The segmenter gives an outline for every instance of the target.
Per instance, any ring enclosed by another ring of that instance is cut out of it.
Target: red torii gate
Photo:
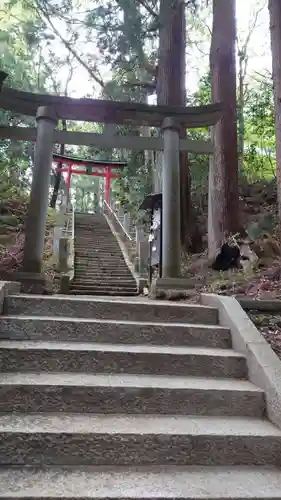
[[[127,166],[127,162],[102,161],[96,160],[88,160],[77,158],[67,156],[58,154],[53,154],[53,162],[60,165],[66,165],[63,167],[57,167],[56,170],[58,172],[63,172],[67,173],[66,181],[66,185],[67,197],[69,196],[70,187],[71,183],[71,174],[78,174],[102,177],[105,177],[105,199],[108,204],[110,200],[111,179],[120,178],[120,173],[112,173],[112,170],[120,168]],[[103,172],[93,171],[92,168],[103,168],[106,170]],[[73,166],[82,166],[86,167],[86,171],[84,170],[73,168]]]

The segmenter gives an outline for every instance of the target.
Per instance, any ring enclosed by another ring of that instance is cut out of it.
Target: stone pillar
[[[141,240],[143,241],[139,241],[137,248],[138,249],[139,265],[139,273],[141,277],[146,276],[147,278],[148,273],[148,269],[149,249],[149,242],[146,240]]]
[[[162,125],[164,143],[163,166],[163,209],[162,232],[162,277],[167,278],[180,277],[181,251],[180,210],[180,176],[179,153],[179,127],[175,121],[170,118],[166,118]]]
[[[33,169],[32,183],[25,235],[25,241],[22,271],[29,273],[40,273],[41,271],[44,247],[45,233],[49,194],[50,178],[52,162],[53,146],[53,132],[57,122],[57,118],[54,109],[47,107],[39,107],[36,115],[37,125],[37,133],[35,159],[35,163]]]
[[[125,211],[123,218],[123,226],[126,232],[128,233],[129,227],[129,214],[126,212]]]

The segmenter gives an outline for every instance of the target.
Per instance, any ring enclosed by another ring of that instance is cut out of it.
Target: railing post
[[[180,276],[181,254],[180,212],[180,176],[179,153],[179,126],[175,120],[171,118],[165,118],[162,128],[164,141],[163,168],[163,209],[162,232],[162,278],[175,278]]]
[[[26,225],[24,251],[22,271],[33,273],[41,273],[44,248],[46,221],[48,206],[49,189],[52,160],[53,138],[53,132],[57,122],[57,118],[54,109],[47,107],[39,107],[36,115],[37,125],[37,132],[35,161],[33,171],[32,182],[28,214]]]

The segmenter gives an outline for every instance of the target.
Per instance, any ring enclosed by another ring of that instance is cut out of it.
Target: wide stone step
[[[104,271],[102,272],[109,270],[116,274],[117,275],[123,275],[124,272],[128,273],[130,272],[128,267],[124,259],[119,262],[120,267],[116,267],[115,261],[110,262],[112,263],[104,262],[103,263],[102,259],[95,259],[79,258],[78,260],[76,256],[75,261],[75,266],[79,268],[84,269],[88,268],[89,263],[90,264],[94,266],[98,269]]]
[[[73,281],[71,287],[80,287],[81,289],[85,288],[93,287],[95,288],[102,287],[114,290],[123,289],[134,290],[138,290],[136,283],[133,279],[126,281],[119,280],[117,283],[116,280],[112,280],[106,276],[102,277],[98,277],[94,274],[89,273],[87,281],[78,275],[76,277]]]
[[[75,240],[74,240],[76,245],[83,246],[83,244],[90,243],[88,242],[93,242],[93,235],[95,239],[95,241],[94,239],[95,245],[100,245],[100,246],[104,245],[113,246],[117,246],[118,244],[116,238],[111,234],[105,237],[99,234],[97,235],[90,234],[88,237],[80,235],[76,236]]]
[[[197,377],[176,377],[159,375],[100,374],[74,373],[22,373],[1,373],[0,388],[1,392],[0,407],[0,412],[59,412],[121,414],[142,414],[191,415],[263,417],[265,412],[265,401],[263,391],[247,381],[232,379],[222,379]]]
[[[118,296],[119,293],[127,293],[130,295],[131,293],[135,294],[139,291],[136,285],[130,287],[128,286],[122,285],[114,287],[107,283],[101,284],[97,283],[93,280],[92,284],[83,285],[83,283],[75,282],[71,285],[70,289],[72,292],[75,290],[82,293],[82,292],[89,293],[91,292],[97,296],[100,292],[103,295],[113,295]]]
[[[110,278],[111,281],[117,281],[115,282],[123,281],[125,282],[135,280],[132,274],[129,270],[124,274],[120,274],[115,268],[115,275],[113,271],[113,269],[103,270],[97,268],[93,268],[89,265],[88,268],[82,268],[80,267],[76,268],[75,266],[75,276],[80,276],[86,279],[89,275],[89,273],[94,276],[98,279],[102,280],[106,277]]]
[[[100,235],[94,234],[92,234],[87,237],[77,236],[74,241],[76,247],[77,245],[81,247],[85,245],[90,244],[88,243],[94,244],[95,247],[101,247],[105,245],[112,246],[119,246],[115,237],[110,236],[105,238]]]
[[[86,247],[85,250],[81,251],[82,250],[78,251],[75,248],[75,254],[76,258],[79,257],[86,258],[84,257],[89,257],[97,259],[103,259],[107,260],[113,257],[116,259],[123,260],[124,262],[124,257],[120,249],[112,250],[107,250],[103,248],[98,249],[92,249],[94,250],[88,248],[88,253]]]
[[[91,284],[104,285],[112,286],[113,288],[117,288],[125,286],[132,287],[132,285],[135,289],[137,285],[135,280],[132,275],[127,277],[120,277],[112,276],[109,272],[99,273],[94,270],[90,268],[89,269],[88,273],[82,272],[75,270],[75,274],[74,279],[72,283],[78,282],[82,285],[86,286]]]
[[[281,476],[279,468],[258,466],[173,466],[124,466],[68,467],[64,468],[56,467],[49,467],[45,469],[15,468],[0,468],[0,498],[40,500],[53,499],[68,499],[81,500],[86,498],[96,500],[165,500],[169,499],[198,500],[281,500]]]
[[[41,315],[48,316],[72,317],[137,321],[141,321],[145,318],[147,321],[185,323],[210,324],[214,325],[218,323],[218,313],[217,309],[211,307],[199,305],[182,303],[172,303],[168,301],[155,301],[136,299],[126,300],[95,298],[78,298],[55,296],[27,295],[22,294],[7,297],[4,301],[4,313],[13,314],[23,314],[35,316]]]
[[[112,240],[116,238],[115,237],[111,231],[109,227],[95,227],[97,226],[91,227],[86,227],[82,228],[80,225],[80,227],[76,227],[75,236],[76,240],[80,237],[91,237],[94,235],[98,235],[105,239],[107,238]]]
[[[75,249],[75,254],[77,257],[80,256],[89,256],[98,258],[103,257],[108,257],[113,256],[118,258],[122,258],[124,259],[123,255],[119,247],[119,249],[112,250],[108,250],[102,247],[98,249],[92,249],[88,247],[88,250],[86,247],[83,251]]]
[[[119,286],[120,284],[125,285],[127,284],[136,286],[136,281],[132,275],[128,275],[124,277],[123,275],[117,275],[113,276],[110,272],[103,272],[103,273],[96,271],[89,266],[89,271],[87,274],[82,272],[78,269],[79,270],[75,269],[75,275],[74,282],[78,275],[84,275],[82,283],[87,284],[91,282],[93,277],[98,280],[101,284],[106,282],[113,285]]]
[[[75,260],[83,260],[87,262],[87,260],[92,261],[100,262],[104,262],[106,266],[106,264],[113,264],[114,262],[123,263],[125,262],[123,255],[124,254],[118,253],[115,254],[102,252],[98,253],[99,252],[93,253],[86,253],[86,251],[83,255],[81,252],[77,253],[75,251]]]
[[[82,253],[88,250],[90,254],[98,254],[102,252],[102,251],[115,254],[122,254],[122,253],[119,246],[114,246],[106,248],[105,246],[101,245],[97,246],[90,242],[87,244],[83,245],[83,247],[77,248],[75,245],[75,252],[80,253]]]
[[[80,259],[75,258],[75,267],[77,267],[83,269],[88,268],[89,264],[96,267],[96,268],[101,270],[106,271],[108,270],[113,271],[117,274],[123,274],[124,271],[128,273],[129,269],[127,265],[124,260],[124,259],[118,263],[118,268],[116,265],[116,261],[114,260],[110,262],[105,262],[101,259],[86,259],[88,258]]]
[[[84,269],[79,268],[75,268],[75,278],[78,277],[84,280],[88,280],[89,276],[94,277],[98,280],[102,280],[102,282],[105,278],[109,278],[110,282],[114,282],[118,283],[122,281],[126,282],[128,281],[132,282],[133,281],[136,283],[135,279],[129,271],[125,274],[125,276],[122,274],[121,276],[116,274],[112,274],[111,270],[99,270],[90,266],[89,265],[88,270],[88,271]]]
[[[226,348],[231,348],[231,335],[229,329],[219,326],[183,324],[184,323],[137,322],[89,319],[23,316],[1,316],[0,323],[0,338],[8,340],[33,340],[70,341],[129,344],[177,346]]]
[[[119,244],[117,247],[117,244],[108,246],[101,244],[103,243],[96,244],[95,241],[88,241],[90,242],[84,244],[80,246],[78,246],[74,244],[75,251],[80,253],[85,251],[87,250],[90,252],[97,254],[103,251],[106,252],[112,253],[110,252],[122,254]]]
[[[90,283],[94,280],[101,284],[106,281],[110,284],[130,284],[134,283],[134,286],[136,286],[136,282],[132,275],[122,276],[113,276],[109,271],[99,272],[94,269],[89,268],[88,273],[83,270],[75,269],[75,275],[74,280],[78,279],[82,283]]]
[[[115,266],[115,269],[117,269],[117,266],[121,265],[122,266],[127,266],[124,259],[123,255],[111,256],[113,255],[108,254],[104,255],[104,253],[99,254],[101,255],[97,255],[85,254],[84,256],[80,254],[75,254],[75,264],[81,263],[81,264],[85,263],[86,264],[91,263],[94,265],[101,265],[105,267],[106,268]]]
[[[115,237],[108,226],[106,227],[99,227],[95,226],[91,227],[86,227],[76,226],[75,233],[75,237],[76,239],[80,237],[87,237],[95,235],[99,235],[104,238],[108,238],[113,240]]]
[[[246,358],[232,350],[204,348],[138,345],[83,343],[46,342],[34,341],[0,341],[0,362],[1,370],[5,372],[58,372],[115,373],[165,375],[193,376],[200,377],[245,378],[247,374]]]
[[[116,268],[116,261],[114,260],[110,262],[105,262],[101,259],[93,259],[81,258],[77,259],[77,256],[75,260],[75,265],[79,267],[80,268],[84,268],[88,267],[88,264],[90,264],[97,267],[98,269],[102,269],[104,271],[109,269],[113,271],[117,274],[123,274],[124,271],[128,273],[128,267],[124,259],[117,264],[121,267]]]
[[[118,281],[116,279],[112,280],[109,276],[97,277],[96,275],[89,272],[86,280],[85,280],[77,274],[70,287],[75,287],[77,286],[81,288],[85,288],[92,287],[96,288],[98,287],[102,287],[114,290],[123,289],[125,288],[129,290],[137,290],[137,285],[134,279],[130,279],[124,282],[122,279]]]
[[[0,416],[0,464],[5,466],[18,465],[34,466],[65,465],[81,466],[94,465],[212,465],[220,466],[237,465],[280,465],[281,457],[281,431],[268,422],[257,419],[171,416],[101,415],[72,415],[53,414],[45,415],[39,414],[8,414]]]
[[[80,289],[70,288],[69,295],[75,296],[86,297],[92,297],[96,296],[107,297],[113,298],[111,297],[126,297],[131,298],[139,295],[138,291],[119,289],[117,291],[107,288],[106,290],[99,287],[96,289]]]
[[[106,262],[101,259],[90,259],[92,258],[79,259],[75,258],[75,269],[77,268],[83,270],[89,269],[89,265],[93,269],[95,269],[100,272],[102,271],[104,273],[110,271],[115,272],[116,275],[123,276],[124,270],[127,275],[130,271],[127,265],[124,260],[122,262],[118,262],[118,266],[117,268],[115,258],[110,262]]]
[[[78,282],[82,284],[92,284],[94,280],[94,282],[100,285],[104,284],[106,281],[110,285],[114,284],[123,286],[124,284],[133,285],[136,289],[136,282],[132,276],[127,276],[124,281],[124,277],[115,277],[110,274],[112,273],[99,273],[91,270],[87,273],[84,271],[75,270],[75,275],[74,282]]]

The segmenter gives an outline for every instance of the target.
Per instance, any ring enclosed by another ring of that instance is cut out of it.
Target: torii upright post
[[[33,171],[31,191],[25,235],[24,254],[23,258],[22,271],[29,273],[40,273],[42,268],[45,237],[46,219],[48,207],[48,200],[51,170],[52,164],[53,132],[57,122],[57,118],[54,109],[47,107],[39,107],[36,115],[37,125],[37,134],[35,156],[35,161]]]
[[[164,142],[163,167],[163,195],[162,211],[163,215],[162,222],[162,278],[180,278],[181,252],[180,212],[180,189],[179,140],[179,126],[173,118],[166,118],[162,126]]]
[[[66,195],[67,207],[68,205],[70,200],[70,196],[71,180],[72,168],[72,164],[68,164],[66,178]]]
[[[111,170],[109,166],[106,167],[105,185],[105,201],[108,203],[106,204],[110,204],[110,197],[111,179]]]

